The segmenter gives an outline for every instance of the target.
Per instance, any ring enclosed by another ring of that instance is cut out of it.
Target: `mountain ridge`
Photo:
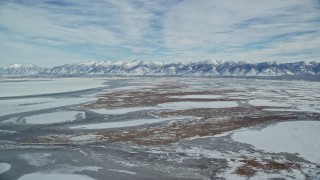
[[[11,65],[4,67],[0,67],[0,76],[13,76],[17,75],[22,76],[71,76],[100,75],[106,75],[110,76],[117,75],[159,76],[211,76],[219,77],[234,76],[234,77],[253,76],[320,76],[320,63],[315,61],[307,62],[302,61],[289,63],[279,63],[275,61],[271,62],[251,63],[241,61],[237,62],[233,61],[227,61],[209,60],[197,62],[179,63],[168,63],[139,60],[135,60],[131,61],[85,61],[78,63],[60,65],[50,68],[42,67],[34,65],[11,64]]]

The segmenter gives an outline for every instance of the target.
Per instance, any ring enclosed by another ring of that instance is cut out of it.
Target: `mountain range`
[[[33,65],[12,64],[6,67],[0,67],[0,75],[3,76],[90,76],[97,75],[101,76],[128,75],[163,76],[213,76],[218,77],[222,76],[225,77],[229,76],[244,77],[242,76],[252,77],[259,76],[263,77],[268,76],[268,77],[291,76],[320,76],[320,63],[315,61],[309,62],[299,61],[301,62],[286,63],[268,62],[254,63],[227,61],[222,61],[210,60],[198,62],[184,63],[168,63],[154,62],[139,60],[135,60],[133,61],[103,61],[99,62],[91,61],[69,64],[61,65],[50,68],[41,67]]]

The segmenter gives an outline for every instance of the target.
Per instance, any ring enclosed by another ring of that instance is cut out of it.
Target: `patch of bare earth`
[[[237,168],[234,173],[240,175],[250,177],[254,176],[258,171],[263,171],[267,173],[283,170],[292,171],[290,170],[298,168],[301,166],[297,163],[296,163],[288,161],[281,162],[273,160],[267,160],[259,161],[255,159],[242,159],[238,161],[244,164],[243,165]]]

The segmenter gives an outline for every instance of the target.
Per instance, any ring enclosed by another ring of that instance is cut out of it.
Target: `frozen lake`
[[[106,81],[102,79],[72,78],[68,78],[64,79],[63,78],[59,79],[48,79],[26,80],[18,80],[4,81],[0,81],[1,88],[0,91],[0,97],[15,97],[22,96],[39,95],[52,94],[70,92],[78,91],[95,88],[107,86],[107,85],[102,84]]]
[[[320,172],[319,148],[320,92],[320,83],[303,81],[283,81],[210,78],[172,77],[108,77],[109,78],[5,79],[0,80],[0,179],[17,179],[21,180],[36,179],[131,179],[217,179],[221,178],[232,179],[264,179],[268,178],[297,179],[315,179]]]

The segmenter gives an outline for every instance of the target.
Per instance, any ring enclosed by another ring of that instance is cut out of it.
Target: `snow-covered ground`
[[[47,94],[62,93],[82,90],[95,88],[99,87],[108,86],[103,84],[107,80],[99,79],[77,78],[66,78],[62,79],[48,79],[24,81],[23,80],[9,81],[0,81],[1,88],[0,89],[0,97],[10,97],[25,96],[32,95]]]
[[[254,129],[246,129],[233,133],[232,138],[236,141],[251,144],[257,148],[265,151],[278,153],[285,152],[296,154],[301,157],[311,162],[320,164],[320,125],[320,121],[292,121],[290,122],[283,122],[272,125],[269,126],[260,130]]]

